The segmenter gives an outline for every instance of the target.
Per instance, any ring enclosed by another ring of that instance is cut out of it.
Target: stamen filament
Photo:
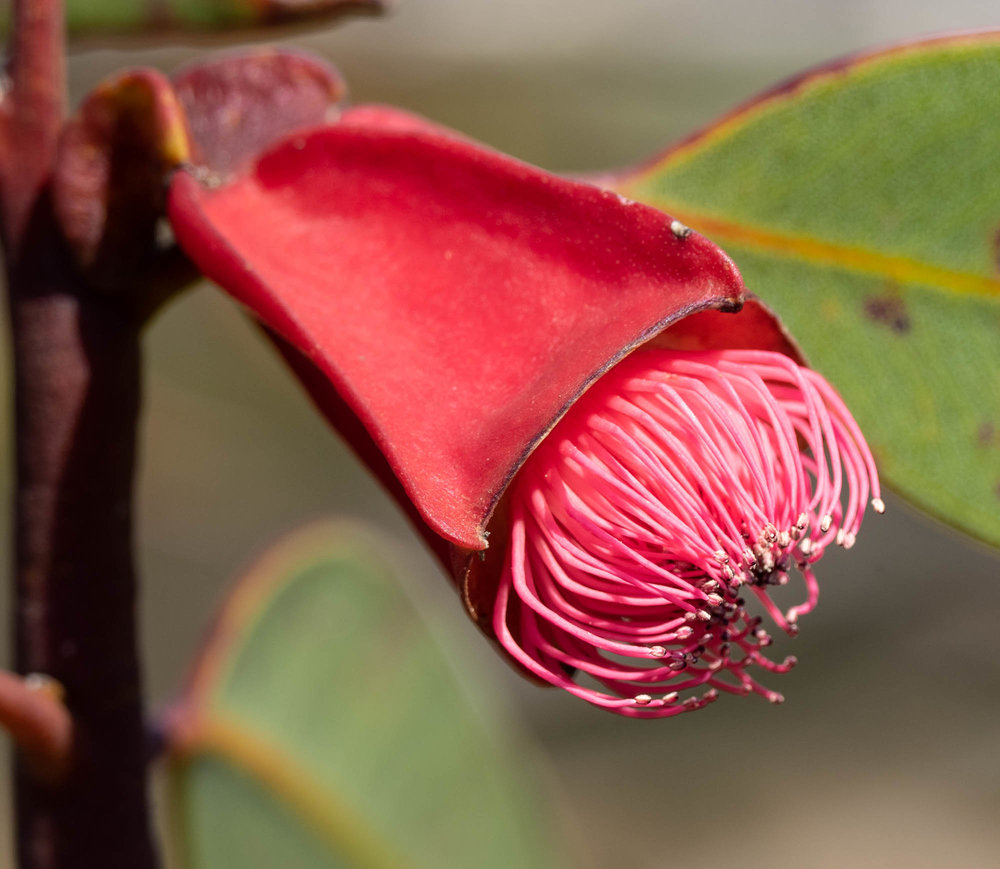
[[[761,651],[772,642],[738,592],[747,583],[777,626],[794,636],[799,618],[816,607],[819,588],[810,566],[833,541],[853,546],[868,499],[879,513],[884,509],[874,462],[855,421],[824,378],[780,354],[752,350],[676,351],[646,349],[634,353],[599,381],[567,414],[525,464],[510,494],[510,542],[494,610],[494,631],[502,646],[530,672],[602,708],[633,717],[667,717],[707,705],[721,692],[756,693],[776,703],[783,699],[746,672],[754,666],[776,674],[788,671],[795,660],[773,661]],[[807,599],[783,612],[770,597],[770,586],[786,584],[791,568],[799,567]],[[707,695],[678,696],[711,685]]]

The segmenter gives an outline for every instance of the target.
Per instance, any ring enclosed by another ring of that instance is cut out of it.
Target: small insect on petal
[[[678,238],[682,240],[688,238],[692,233],[692,229],[679,221],[680,220],[673,220],[670,225],[670,228],[673,234]]]

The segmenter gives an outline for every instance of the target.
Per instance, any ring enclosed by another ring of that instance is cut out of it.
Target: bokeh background
[[[723,698],[707,710],[666,722],[629,721],[598,712],[571,698],[525,684],[491,654],[396,509],[325,427],[270,350],[232,303],[205,285],[175,301],[149,332],[140,490],[140,556],[144,579],[142,609],[147,679],[154,711],[167,705],[227,583],[265,546],[283,532],[323,515],[343,514],[370,520],[407,547],[411,590],[454,618],[465,664],[479,671],[542,758],[569,827],[590,866],[712,868],[731,862],[747,869],[1000,866],[1000,556],[914,513],[891,496],[886,517],[870,518],[854,551],[829,554],[821,564],[822,601],[796,641],[779,641],[777,655],[794,652],[801,661],[795,672],[771,680],[789,698],[782,708],[755,699]],[[401,0],[390,17],[349,21],[335,29],[302,29],[277,36],[323,55],[342,68],[357,102],[388,102],[412,109],[548,169],[579,172],[635,163],[780,78],[843,53],[935,31],[1000,24],[1000,10],[986,2],[776,0],[765,4],[734,0],[504,0]],[[203,39],[165,46],[149,40],[87,43],[76,48],[69,64],[74,101],[114,68],[140,64],[171,69],[219,43]],[[11,865],[9,796],[0,801],[0,866]],[[8,506],[10,460],[3,465],[3,510]],[[9,544],[8,516],[2,517],[3,543]],[[3,437],[10,455],[9,413]]]

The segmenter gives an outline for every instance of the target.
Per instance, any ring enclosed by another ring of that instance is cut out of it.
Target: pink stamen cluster
[[[761,685],[749,672],[753,665],[778,674],[792,668],[795,658],[774,662],[761,651],[772,642],[759,618],[748,614],[743,596],[748,588],[779,627],[794,636],[798,617],[816,606],[818,587],[811,566],[831,543],[853,546],[869,496],[876,512],[884,512],[874,460],[856,423],[832,387],[820,376],[779,353],[743,350],[686,352],[647,349],[636,352],[613,369],[577,403],[525,463],[510,494],[510,546],[495,605],[494,630],[503,647],[531,673],[600,707],[634,717],[665,717],[704,706],[721,692],[757,693],[776,703],[783,697]],[[784,612],[769,598],[769,587],[785,585],[794,566],[805,580],[806,600]]]

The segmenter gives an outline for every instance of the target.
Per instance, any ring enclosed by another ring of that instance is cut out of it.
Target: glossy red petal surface
[[[428,126],[351,121],[291,136],[228,185],[206,190],[192,176],[179,172],[171,186],[169,212],[178,240],[198,266],[323,371],[361,420],[431,530],[469,550],[485,547],[484,528],[494,505],[527,454],[587,385],[627,352],[686,315],[709,308],[739,308],[744,286],[732,262],[706,238],[674,234],[669,216],[585,184],[564,180]]]

